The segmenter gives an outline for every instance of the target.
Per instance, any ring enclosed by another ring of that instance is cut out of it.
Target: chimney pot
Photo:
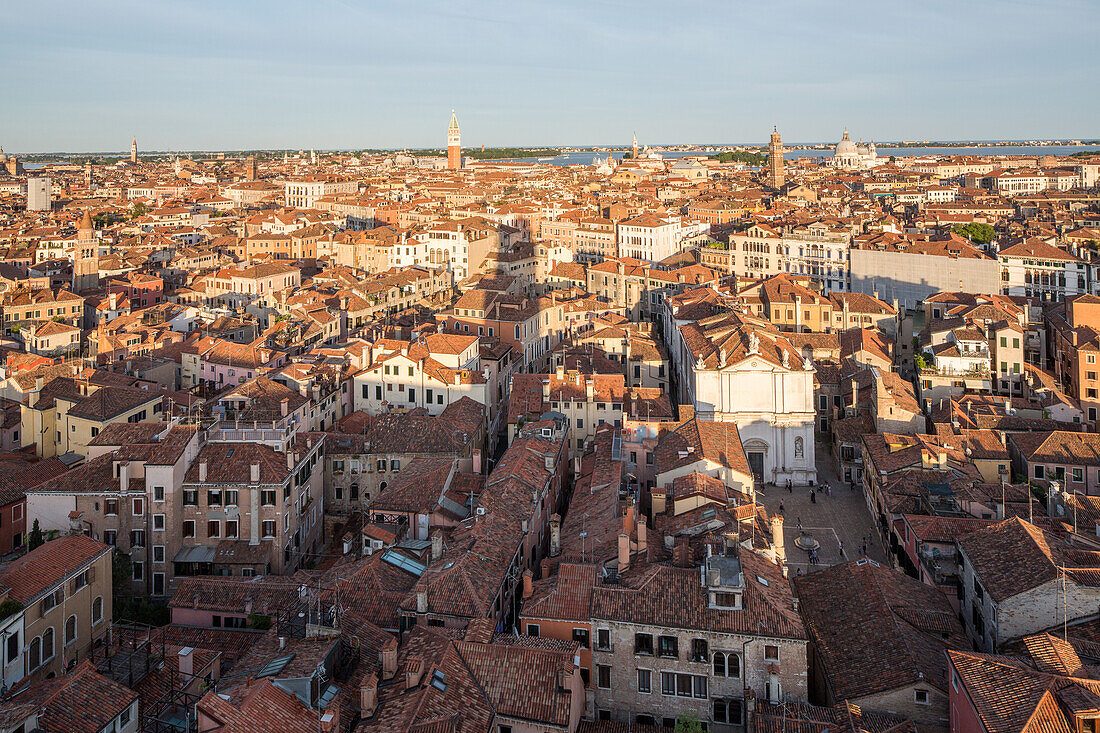
[[[528,569],[523,572],[523,583],[522,598],[527,599],[533,595],[533,575],[532,570]]]
[[[199,481],[204,483],[207,479],[207,463],[205,459],[200,461],[198,469],[199,473]]]
[[[620,534],[618,538],[618,569],[620,573],[624,572],[629,568],[630,558],[630,543],[629,536],[625,534]]]

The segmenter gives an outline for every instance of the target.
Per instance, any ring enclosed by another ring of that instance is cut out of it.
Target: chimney
[[[287,466],[288,470],[293,470],[294,466],[296,462],[296,453],[289,451],[286,452],[287,462]]]
[[[623,515],[623,533],[628,535],[632,533],[634,529],[634,505],[628,505]]]
[[[674,541],[673,556],[673,562],[676,567],[691,567],[693,559],[691,550],[687,536],[680,535],[675,537]]]
[[[784,520],[782,515],[776,514],[770,520],[772,536],[772,541],[777,561],[781,564],[786,564],[785,542],[783,530]]]
[[[391,679],[395,676],[397,668],[397,645],[396,640],[391,638],[386,646],[381,653],[381,659],[382,675],[383,679],[387,680]]]
[[[190,682],[194,674],[194,649],[188,646],[180,649],[177,656],[179,673],[184,679],[184,685]]]
[[[417,608],[417,613],[427,613],[428,609],[428,598],[426,589],[419,589],[416,594]]]
[[[35,380],[35,390],[40,392],[44,386],[44,378],[41,376],[37,376]]]
[[[533,575],[532,570],[528,569],[523,572],[523,584],[522,595],[523,599],[529,599],[533,594]]]
[[[363,718],[368,718],[372,717],[377,707],[378,701],[378,678],[376,672],[371,672],[364,677],[360,685],[360,713]]]
[[[260,463],[252,463],[250,466],[250,481],[252,484],[256,484],[260,482]]]
[[[205,482],[207,479],[207,463],[205,459],[199,462],[198,471],[198,477],[200,482]]]
[[[639,515],[637,522],[637,548],[640,555],[645,559],[647,548],[647,521],[645,515]]]
[[[594,400],[595,395],[593,378],[590,377],[584,381],[586,381],[586,396],[588,401],[591,402]]]
[[[129,481],[129,461],[122,461],[119,465],[120,492],[125,493],[128,491]]]
[[[542,397],[544,401],[550,398],[551,387],[549,378],[542,381]]]
[[[556,376],[559,381],[564,380],[564,371],[565,373],[564,363],[559,363],[556,368]]]
[[[946,470],[947,464],[947,454],[944,452],[939,452],[937,455],[937,460],[940,470]]]
[[[431,544],[431,558],[433,562],[437,561],[442,557],[443,551],[443,538],[441,532],[437,532],[432,535],[430,540]]]
[[[289,398],[284,398],[281,400],[280,405],[281,413],[284,417],[288,415],[289,407]]]
[[[629,536],[625,534],[620,534],[618,538],[618,570],[620,573],[624,572],[629,568],[630,558],[630,543]]]
[[[560,514],[555,513],[551,516],[549,521],[550,531],[550,556],[555,557],[561,554],[560,538],[561,518]]]
[[[281,650],[286,648],[287,638],[284,636],[278,636],[278,648]]]

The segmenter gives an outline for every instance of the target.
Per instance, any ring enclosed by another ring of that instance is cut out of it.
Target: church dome
[[[854,156],[858,154],[858,150],[856,144],[850,140],[849,135],[846,129],[841,140],[836,146],[835,153],[836,157]]]

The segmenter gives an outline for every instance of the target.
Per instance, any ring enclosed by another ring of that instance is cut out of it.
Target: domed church
[[[881,164],[877,156],[875,146],[873,142],[866,146],[858,145],[851,140],[845,128],[841,141],[836,145],[831,164],[834,167],[847,169],[868,170]]]

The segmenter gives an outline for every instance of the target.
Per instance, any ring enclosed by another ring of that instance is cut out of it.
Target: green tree
[[[673,733],[703,733],[703,728],[697,717],[690,714],[678,717]]]
[[[975,222],[964,225],[956,225],[951,230],[975,243],[982,244],[987,244],[995,238],[996,232],[990,224]]]
[[[129,212],[129,217],[132,219],[148,214],[152,209],[144,203],[137,202],[134,203]]]
[[[28,551],[33,550],[45,543],[45,539],[40,527],[39,520],[36,518],[33,522],[31,530],[29,534],[27,543]]]

